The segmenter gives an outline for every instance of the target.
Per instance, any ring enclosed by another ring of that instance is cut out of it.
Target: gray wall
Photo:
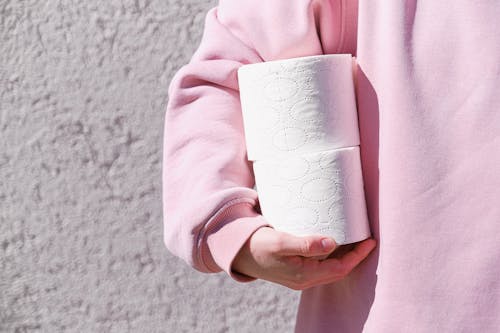
[[[24,0],[0,0],[0,332],[287,332],[292,330],[299,293],[262,281],[242,285],[221,274],[201,274],[168,253],[162,239],[161,184],[161,159],[164,111],[167,100],[167,87],[174,73],[189,60],[200,41],[206,11],[216,5],[216,1],[176,0],[62,0],[46,1]]]

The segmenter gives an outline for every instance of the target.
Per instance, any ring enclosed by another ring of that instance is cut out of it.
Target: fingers
[[[376,241],[372,239],[367,239],[355,245],[353,251],[348,252],[340,258],[338,259],[342,265],[348,267],[349,271],[356,266],[374,249],[376,245]]]
[[[325,262],[334,266],[338,270],[345,275],[349,274],[357,265],[367,257],[370,252],[374,249],[376,245],[376,241],[373,239],[367,239],[358,243],[351,251],[347,252],[338,258],[333,258],[325,261]]]
[[[301,265],[295,265],[296,268],[291,275],[292,277],[289,287],[296,290],[303,290],[317,285],[335,282],[344,278],[375,248],[376,243],[372,238],[359,243],[349,252],[345,253],[342,257],[338,258],[327,259],[323,261],[314,260],[310,258],[302,258]],[[292,260],[290,263],[294,263]]]
[[[283,232],[277,242],[276,254],[284,256],[288,256],[297,255],[305,257],[323,257],[333,251],[337,246],[335,242],[332,238],[317,235],[313,236],[306,236],[298,237]]]
[[[372,238],[355,244],[338,247],[333,239],[320,235],[316,235],[299,237],[269,228],[264,227],[257,230],[248,240],[238,254],[233,263],[233,268],[237,271],[247,275],[277,283],[295,290],[303,290],[317,285],[335,282],[343,278],[348,274],[372,251],[376,243]],[[322,260],[321,259],[333,252],[329,258]]]

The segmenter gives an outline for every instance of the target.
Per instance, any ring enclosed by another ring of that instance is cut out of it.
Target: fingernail
[[[331,249],[334,245],[335,247],[335,242],[331,239],[329,238],[325,238],[321,240],[321,243],[323,247],[323,249]]]

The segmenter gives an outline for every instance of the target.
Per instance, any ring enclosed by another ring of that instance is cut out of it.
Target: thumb
[[[286,233],[278,251],[278,254],[283,255],[298,255],[306,257],[310,257],[319,256],[331,253],[335,249],[337,245],[333,239],[331,238],[319,235],[303,236],[294,236]]]

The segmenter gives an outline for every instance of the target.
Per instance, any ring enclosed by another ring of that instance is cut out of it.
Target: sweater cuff
[[[231,205],[224,213],[220,220],[215,221],[215,226],[207,236],[207,245],[212,258],[207,260],[205,259],[207,263],[213,261],[218,267],[227,273],[230,277],[239,282],[249,282],[257,279],[232,270],[232,264],[236,256],[245,243],[256,230],[264,226],[270,226],[263,216],[254,209],[253,205],[247,202]]]

